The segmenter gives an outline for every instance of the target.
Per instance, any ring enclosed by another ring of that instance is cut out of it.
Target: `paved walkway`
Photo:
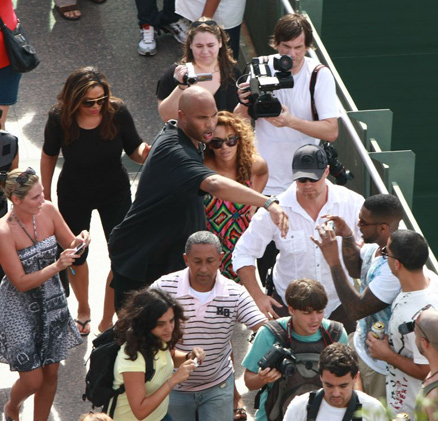
[[[169,34],[158,38],[158,54],[153,57],[142,57],[137,54],[139,32],[136,23],[136,12],[133,0],[109,0],[101,6],[88,0],[78,0],[83,15],[80,21],[70,22],[63,19],[53,9],[53,2],[48,0],[15,0],[16,11],[41,60],[40,66],[32,72],[23,76],[17,105],[11,108],[6,126],[7,130],[19,137],[20,145],[20,167],[33,166],[39,173],[39,161],[47,112],[53,104],[66,78],[75,68],[86,65],[94,65],[106,74],[114,94],[124,100],[133,116],[140,134],[149,143],[163,126],[157,111],[155,96],[156,81],[167,67],[181,57],[181,46]],[[90,270],[90,300],[92,307],[92,333],[81,346],[73,349],[68,360],[63,362],[60,368],[58,389],[49,421],[76,421],[79,415],[90,410],[90,405],[81,401],[86,369],[84,364],[91,350],[91,343],[102,312],[104,284],[109,268],[106,245],[98,217],[94,214],[91,228],[92,242],[88,259]],[[0,365],[0,412],[8,398],[10,388],[17,377],[6,365]],[[239,327],[235,335],[235,360],[240,363],[246,351],[248,333]],[[22,420],[28,421],[32,420],[33,401],[28,399],[23,407]],[[243,393],[247,392],[241,377],[242,371],[238,366],[239,389]],[[76,300],[70,296],[69,304],[72,315],[76,315]],[[246,394],[245,399],[247,408],[252,408],[253,394]],[[133,179],[138,168],[137,164],[128,164]]]

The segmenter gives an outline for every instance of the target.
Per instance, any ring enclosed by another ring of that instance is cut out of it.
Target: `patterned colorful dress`
[[[0,362],[9,364],[12,371],[28,371],[64,360],[68,357],[68,349],[81,344],[82,340],[67,307],[67,301],[57,273],[56,275],[38,287],[25,292],[18,291],[5,275],[0,285]],[[35,242],[32,246],[16,251],[22,263],[25,273],[34,273],[55,262],[56,258],[57,243],[55,236],[51,236],[41,241]]]
[[[213,233],[219,237],[224,255],[221,266],[221,271],[224,276],[239,283],[240,281],[237,275],[232,268],[232,254],[235,245],[242,234],[247,228],[250,222],[251,218],[250,212],[251,206],[247,205],[233,203],[214,197],[207,193],[204,198],[204,205],[207,222],[207,230]],[[246,184],[249,188],[251,183],[247,180]]]

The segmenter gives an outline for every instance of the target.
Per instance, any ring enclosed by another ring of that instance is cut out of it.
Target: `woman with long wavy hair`
[[[168,293],[155,289],[144,289],[132,293],[119,313],[119,317],[114,329],[116,340],[121,346],[115,362],[113,389],[118,389],[123,383],[126,391],[118,397],[117,403],[113,419],[117,421],[143,420],[152,421],[171,421],[171,417],[167,413],[170,392],[176,385],[185,381],[196,368],[195,357],[200,365],[206,355],[201,348],[196,347],[188,354],[174,349],[175,344],[182,339],[182,324],[186,319],[183,313],[183,308]],[[146,362],[144,355],[152,356],[155,373],[151,380],[145,383]],[[177,371],[173,372],[174,366],[179,367]]]
[[[208,144],[205,154],[204,164],[221,175],[234,180],[261,193],[267,181],[268,175],[267,163],[258,154],[254,142],[254,131],[248,122],[242,118],[227,111],[219,111],[218,116],[218,121],[212,141]],[[239,282],[237,274],[232,270],[231,255],[237,241],[248,226],[254,209],[247,205],[228,202],[207,194],[203,200],[207,218],[207,229],[217,235],[221,242],[224,255],[222,262],[221,270],[224,276]]]
[[[191,62],[196,75],[208,73],[212,75],[212,80],[199,82],[198,83],[213,94],[218,110],[224,110],[233,111],[238,102],[236,81],[242,74],[235,64],[231,51],[228,45],[228,36],[223,28],[210,18],[202,17],[191,23],[188,33],[187,40],[184,47],[184,55],[179,65],[173,64],[164,74],[157,85],[158,110],[162,119],[166,122],[170,119],[178,119],[178,104],[183,91],[190,88],[186,78],[188,71],[187,64]]]
[[[107,240],[113,228],[122,221],[131,204],[130,182],[127,171],[121,160],[123,150],[135,162],[143,164],[151,147],[144,143],[137,132],[131,115],[121,100],[113,96],[105,76],[94,67],[82,67],[71,73],[58,97],[58,101],[50,111],[44,134],[44,141],[41,159],[41,174],[46,200],[51,200],[52,177],[61,150],[64,160],[57,187],[59,210],[74,234],[90,228],[91,212],[97,208]],[[75,263],[72,271],[68,272],[70,282],[78,302],[78,312],[76,320],[81,335],[86,336],[90,331],[90,309],[88,301],[88,266],[86,262],[87,249]],[[108,285],[113,276],[109,273],[106,290],[104,314],[98,329],[102,331],[111,326],[114,312],[114,300],[112,290]]]

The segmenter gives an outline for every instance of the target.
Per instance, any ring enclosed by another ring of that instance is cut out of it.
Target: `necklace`
[[[13,216],[19,225],[26,234],[33,244],[36,244],[37,236],[36,226],[35,217],[33,214],[32,218],[34,230],[34,233],[35,239],[33,239],[20,220],[19,220],[14,211],[14,209],[13,207],[11,212]]]
[[[436,371],[430,375],[425,378],[422,383],[424,384],[425,382],[433,377],[437,374],[438,374],[438,370]]]

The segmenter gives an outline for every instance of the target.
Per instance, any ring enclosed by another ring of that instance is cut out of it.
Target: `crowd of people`
[[[159,14],[155,1],[136,0],[141,36],[138,51],[145,56],[156,54],[155,31],[168,30],[185,46],[182,60],[166,69],[157,84],[157,107],[165,126],[150,145],[139,136],[132,117],[122,100],[113,96],[104,74],[90,65],[71,72],[48,115],[41,154],[41,180],[33,168],[18,169],[16,138],[1,134],[2,145],[8,143],[10,163],[2,163],[0,186],[10,205],[0,220],[0,265],[5,274],[0,284],[0,361],[19,373],[3,411],[6,421],[19,421],[20,408],[27,397],[34,396],[34,420],[47,421],[56,392],[59,365],[92,329],[87,260],[91,212],[98,210],[108,245],[111,267],[106,284],[104,314],[97,327],[100,333],[112,328],[119,350],[113,366],[113,390],[124,389],[113,403],[113,420],[192,421],[248,419],[234,376],[234,365],[243,365],[246,388],[259,391],[255,420],[385,420],[404,412],[410,419],[433,420],[438,412],[438,276],[424,267],[429,256],[426,240],[416,232],[398,229],[404,210],[395,195],[379,194],[366,198],[329,180],[330,164],[320,138],[333,143],[338,135],[338,112],[334,79],[328,67],[319,70],[313,95],[308,88],[317,63],[305,55],[313,43],[312,27],[301,14],[289,14],[277,21],[271,45],[279,54],[270,56],[266,65],[273,71],[273,59],[285,54],[292,57],[293,89],[284,88],[275,93],[281,104],[280,115],[258,118],[250,125],[251,90],[236,63],[242,9],[239,5],[231,17],[228,1],[210,2],[164,1],[164,10]],[[0,48],[0,112],[16,102],[19,79]],[[254,331],[254,339],[243,361],[235,361],[231,338],[237,322]],[[120,158],[123,153],[143,167],[133,202],[127,171]],[[76,319],[71,318],[60,274],[65,271],[79,305]],[[75,1],[55,0],[55,8],[65,19],[76,20],[81,17]],[[61,152],[65,160],[57,183],[58,209],[51,202],[53,172]],[[0,14],[8,26],[17,25],[10,0],[0,6]],[[83,414],[82,420],[110,419],[107,414]],[[192,70],[207,79],[194,84],[189,76]],[[269,271],[269,285],[260,285]]]

